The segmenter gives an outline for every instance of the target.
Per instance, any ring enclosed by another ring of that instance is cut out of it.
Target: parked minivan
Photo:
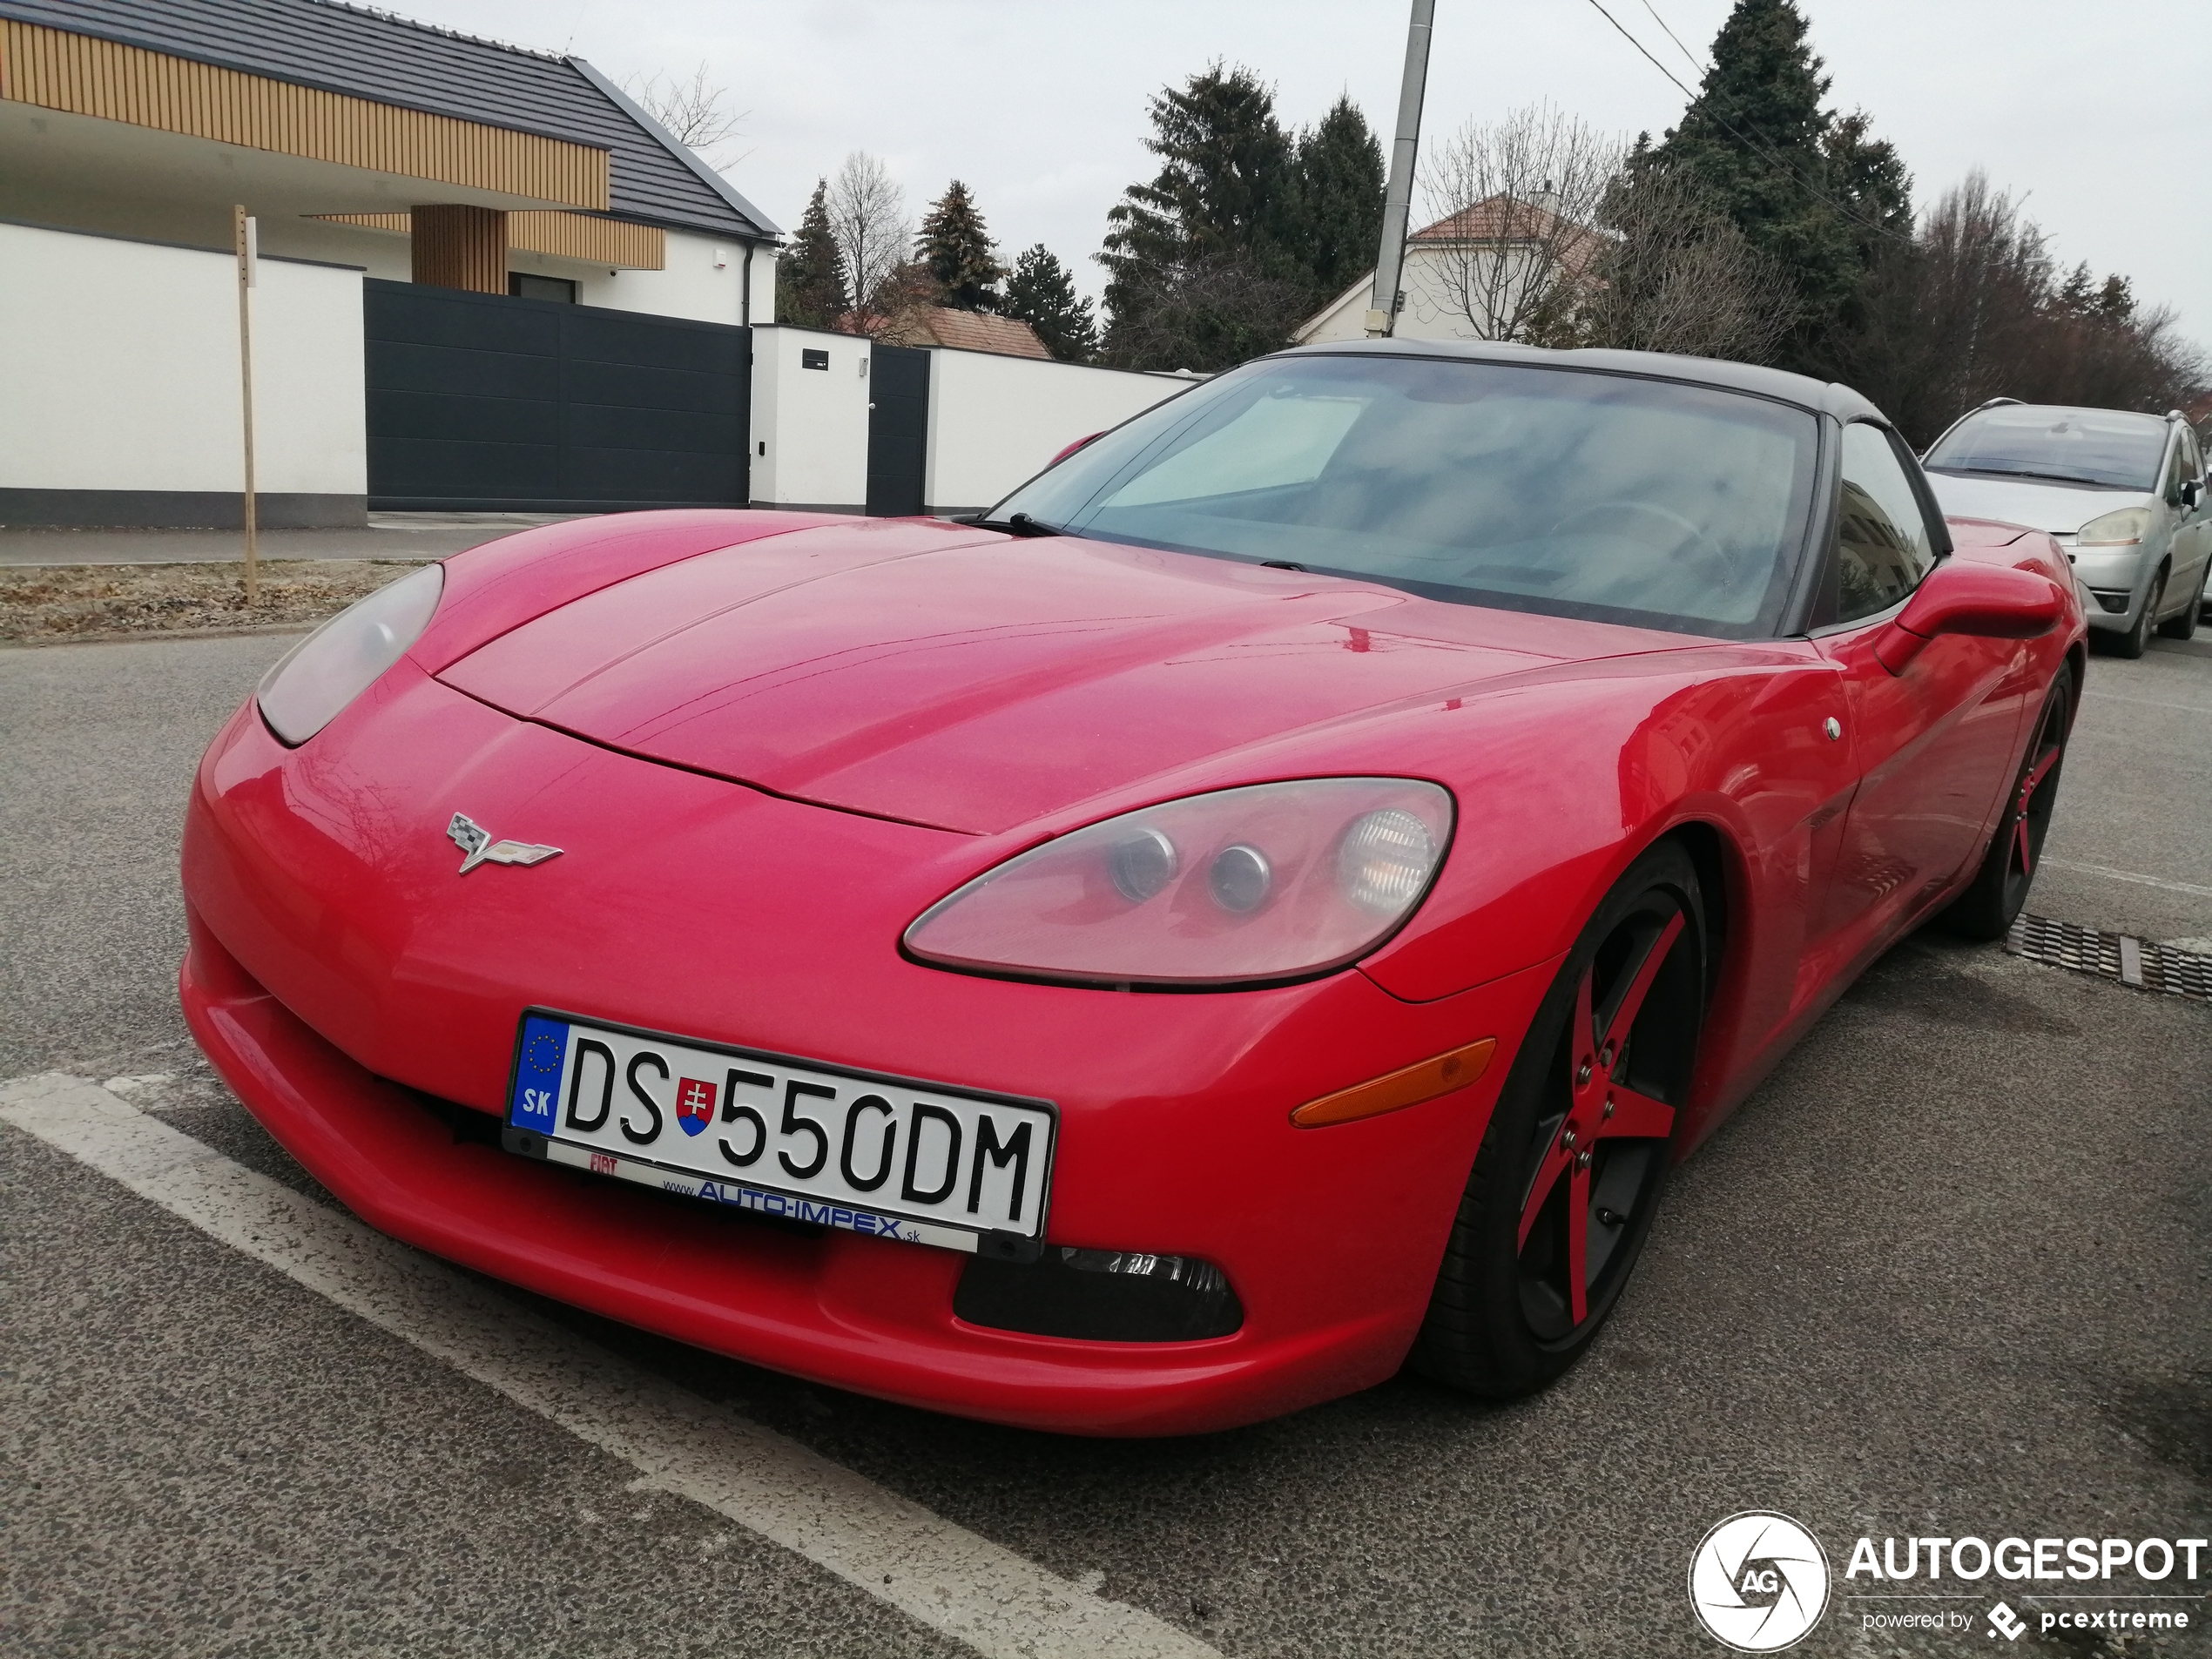
[[[2023,524],[2053,533],[2092,599],[2089,626],[2126,658],[2141,657],[2154,627],[2170,637],[2188,638],[2197,624],[2212,564],[2212,504],[2207,502],[2204,458],[2195,435],[2179,411],[2161,416],[2128,411],[2034,405],[2000,397],[1956,421],[1926,451],[1923,462],[1945,513]]]

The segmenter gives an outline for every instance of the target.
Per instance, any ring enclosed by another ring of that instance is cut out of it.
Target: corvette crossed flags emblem
[[[558,855],[563,849],[555,846],[522,842],[511,840],[493,840],[489,832],[462,813],[454,813],[446,833],[466,855],[458,873],[464,875],[484,861],[529,867]]]

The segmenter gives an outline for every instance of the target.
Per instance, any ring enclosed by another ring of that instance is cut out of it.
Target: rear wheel
[[[1566,1371],[1588,1347],[1620,1296],[1641,1253],[1663,1189],[1676,1116],[1687,1096],[1705,1003],[1707,942],[1696,870],[1680,846],[1664,842],[1639,859],[1602,904],[1568,956],[1525,1037],[1476,1158],[1410,1363],[1426,1375],[1478,1394],[1503,1398],[1539,1389]]]
[[[2023,908],[2037,868],[2055,800],[2071,716],[2074,672],[2069,664],[2062,667],[2047,696],[2012,792],[1973,885],[1943,913],[1941,921],[1949,930],[1972,939],[1991,941],[2003,937]]]
[[[2114,641],[2114,649],[2122,658],[2139,659],[2146,653],[2158,612],[2162,604],[2166,583],[2166,574],[2162,570],[2154,579],[2141,610],[2133,625]]]

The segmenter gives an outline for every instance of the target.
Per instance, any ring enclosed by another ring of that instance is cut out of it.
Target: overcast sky
[[[1148,94],[1220,58],[1244,64],[1272,85],[1285,125],[1308,124],[1347,90],[1386,140],[1394,121],[1407,6],[1345,0],[383,0],[395,10],[475,34],[586,57],[615,77],[706,65],[746,117],[732,182],[788,230],[816,179],[857,147],[884,158],[918,210],[954,176],[970,184],[1005,256],[1042,239],[1096,293],[1103,274],[1090,262],[1119,192],[1156,169],[1141,147]],[[2195,341],[2212,346],[2212,30],[2200,0],[1802,0],[1838,108],[1865,107],[1905,157],[1922,204],[1979,165],[2046,229],[2059,260],[2131,275],[2142,301],[2172,305]],[[1662,131],[1677,118],[1686,98],[1585,0],[1439,0],[1425,128],[1433,134],[1541,98],[1622,134]],[[1602,0],[1608,10],[1689,86],[1696,74],[1660,28],[1660,17],[1701,60],[1732,0]]]

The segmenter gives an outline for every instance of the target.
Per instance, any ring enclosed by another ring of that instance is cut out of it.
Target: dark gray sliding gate
[[[915,516],[924,512],[930,354],[926,350],[876,344],[871,353],[866,512],[873,516]]]
[[[589,512],[664,506],[745,506],[748,495],[750,330],[745,327],[375,280],[365,282],[368,506],[386,510],[494,510]]]

